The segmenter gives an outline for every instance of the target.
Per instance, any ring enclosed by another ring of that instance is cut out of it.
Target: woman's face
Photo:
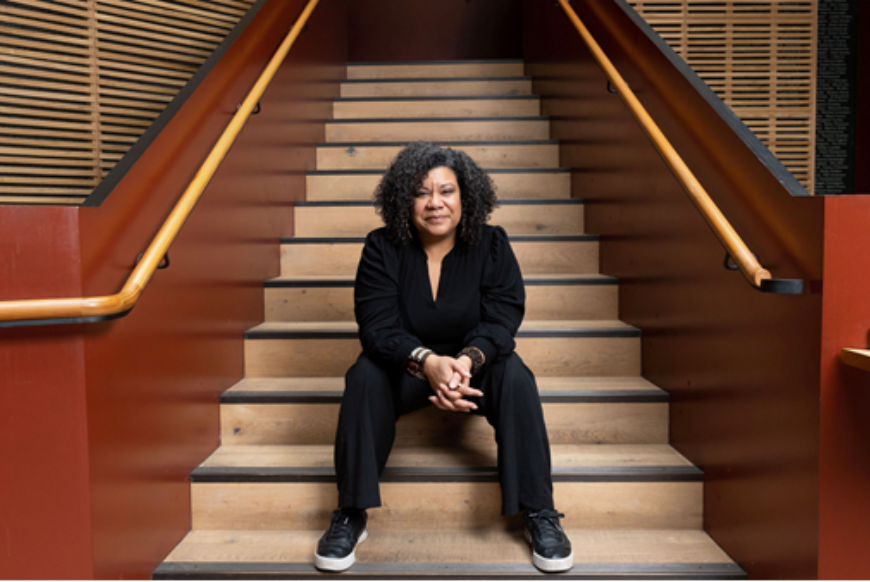
[[[456,231],[462,216],[461,194],[455,173],[448,167],[436,167],[429,171],[422,181],[421,185],[416,194],[412,211],[412,221],[421,239],[424,244],[436,242],[455,237]]]

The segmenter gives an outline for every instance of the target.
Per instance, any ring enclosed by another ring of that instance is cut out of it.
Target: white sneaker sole
[[[544,572],[562,572],[570,570],[573,566],[573,551],[568,557],[557,559],[547,559],[533,551],[532,561],[535,567]],[[526,529],[524,532],[527,542],[531,545],[531,537]]]
[[[355,562],[355,548],[349,555],[343,558],[331,558],[321,556],[315,552],[315,567],[320,570],[337,572],[349,569]],[[367,537],[367,529],[363,531],[357,542],[357,546],[363,542]]]

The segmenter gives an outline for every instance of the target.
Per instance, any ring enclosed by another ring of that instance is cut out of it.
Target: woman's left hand
[[[443,410],[459,412],[467,412],[478,409],[476,405],[464,398],[470,396],[483,396],[482,392],[470,386],[470,359],[464,356],[458,359],[445,356],[435,356],[436,360],[430,364],[431,357],[426,360],[426,375],[435,394],[429,398],[437,407]]]

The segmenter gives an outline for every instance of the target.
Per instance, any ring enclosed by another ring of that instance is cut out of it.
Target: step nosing
[[[703,480],[703,471],[693,466],[633,466],[553,467],[552,478],[554,482],[693,482]],[[191,474],[191,483],[233,483],[237,482],[256,483],[335,482],[336,476],[333,467],[243,467],[210,466],[196,468]],[[498,467],[465,467],[387,467],[380,478],[380,482],[418,483],[441,482],[498,482]]]
[[[443,118],[437,117],[393,118],[354,118],[332,119],[323,120],[326,125],[349,124],[384,123],[455,123],[460,122],[465,123],[494,122],[535,122],[550,121],[550,116],[494,116],[490,117],[457,117]]]
[[[484,172],[491,174],[557,174],[570,173],[572,169],[567,167],[545,168],[529,167],[531,168],[483,168]],[[383,169],[352,169],[350,170],[306,170],[305,176],[348,176],[383,175],[387,171]]]
[[[567,339],[573,338],[606,339],[625,339],[641,337],[641,330],[637,328],[628,327],[624,328],[602,328],[520,329],[514,337],[526,339],[554,339],[558,338]],[[261,330],[255,329],[246,331],[244,338],[248,340],[324,340],[357,339],[359,335],[357,330],[320,330],[312,328],[308,329],[291,330],[269,329]]]
[[[541,95],[533,94],[535,95],[494,95],[442,96],[420,96],[366,97],[338,97],[333,100],[334,103],[353,102],[393,102],[416,101],[430,102],[449,101],[483,101],[487,100],[500,101],[512,100],[516,101],[525,100],[541,100]]]
[[[430,60],[408,61],[373,61],[347,62],[346,66],[351,67],[362,66],[360,67],[375,66],[383,67],[400,66],[415,66],[438,65],[454,65],[477,64],[523,64],[526,62],[522,59],[479,59],[477,60]]]
[[[368,83],[372,84],[385,83],[418,83],[435,82],[439,83],[460,82],[494,82],[517,81],[531,81],[533,77],[525,75],[517,76],[485,77],[426,77],[404,78],[361,79],[346,79],[341,81],[342,84],[361,84]]]
[[[508,238],[511,242],[598,242],[600,239],[600,235],[593,234],[573,235],[510,235],[509,233]],[[365,237],[283,237],[280,242],[283,244],[357,244],[365,242]]]
[[[602,276],[590,277],[581,275],[574,276],[550,277],[532,276],[524,277],[524,286],[608,286],[619,285],[618,277]],[[300,278],[291,280],[281,279],[272,279],[264,281],[264,288],[352,288],[354,284],[354,277],[341,280],[312,277],[310,278]]]
[[[541,402],[545,404],[630,403],[634,404],[661,403],[669,403],[669,396],[666,391],[654,390],[543,390],[539,392]],[[220,399],[220,404],[316,404],[333,405],[341,402],[343,395],[342,390],[318,391],[295,390],[251,391],[236,390],[223,393]]]
[[[465,579],[469,577],[480,579],[491,577],[541,578],[546,577],[530,563],[457,563],[453,562],[433,563],[378,563],[356,562],[351,569],[337,575],[344,579],[374,578],[379,579]],[[746,579],[746,574],[737,564],[726,562],[707,563],[659,562],[655,563],[575,563],[571,570],[557,575],[561,579],[581,579],[585,580],[608,579],[638,579],[647,578],[664,579],[682,577],[693,580],[716,579]],[[153,579],[285,579],[289,577],[310,577],[320,579],[329,576],[315,568],[313,561],[305,562],[178,562],[161,563],[153,573]]]
[[[493,140],[471,141],[432,141],[431,143],[448,146],[453,145],[503,145],[507,146],[520,145],[558,145],[561,141],[550,139],[543,139],[541,140]],[[364,147],[399,147],[408,145],[412,141],[395,141],[391,142],[321,142],[315,145],[319,148]]]
[[[516,198],[514,199],[501,199],[497,201],[496,206],[547,206],[570,205],[584,205],[584,199],[580,198],[560,198],[522,199]],[[366,207],[374,207],[376,201],[372,200],[341,200],[331,201],[327,200],[325,201],[300,201],[293,203],[296,208]]]

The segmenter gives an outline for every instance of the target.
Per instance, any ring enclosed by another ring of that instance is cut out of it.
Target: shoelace
[[[554,510],[545,509],[539,511],[526,513],[531,526],[535,528],[537,532],[537,536],[541,541],[548,540],[561,540],[562,532],[558,519],[566,516]]]
[[[350,538],[353,534],[354,529],[351,521],[351,517],[336,510],[333,515],[332,522],[327,535],[327,539],[344,538]]]

